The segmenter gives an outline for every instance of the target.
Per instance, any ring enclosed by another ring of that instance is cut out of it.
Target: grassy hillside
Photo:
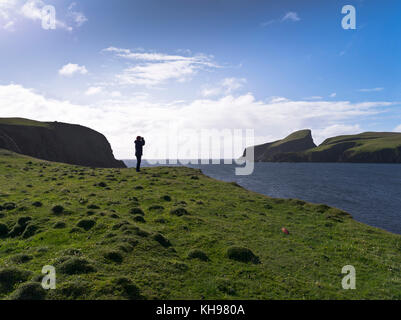
[[[254,160],[258,162],[259,161],[275,161],[277,156],[279,157],[283,154],[305,151],[316,146],[313,141],[311,134],[311,130],[301,130],[291,134],[285,138],[274,142],[255,146],[254,149]],[[245,157],[249,149],[246,149],[243,154],[243,157]]]
[[[130,169],[96,169],[46,162],[0,150],[0,299],[38,298],[61,299],[324,299],[401,299],[401,236],[393,234],[355,222],[348,214],[337,209],[306,203],[302,201],[273,199],[244,189],[233,184],[216,181],[190,168],[145,168],[140,174]],[[40,271],[44,265],[54,265],[57,272],[57,289],[46,293],[39,287]],[[357,274],[357,289],[346,291],[341,288],[342,268],[345,264],[355,266]],[[288,236],[282,232],[283,226],[289,230]]]
[[[383,132],[369,132],[353,135],[340,136],[327,139],[320,145],[316,147],[312,139],[310,130],[303,130],[295,132],[284,139],[274,142],[256,146],[254,150],[255,157],[255,161],[286,162],[344,162],[377,163],[401,163],[401,133]],[[245,150],[243,157],[247,154]]]
[[[340,136],[328,139],[323,142],[316,150],[327,148],[337,144],[351,142],[355,143],[355,147],[350,150],[357,151],[367,151],[371,152],[386,148],[394,149],[400,147],[401,147],[401,133],[377,132],[367,132],[356,135],[352,135]]]
[[[311,161],[327,157],[328,160],[357,162],[393,162],[397,163],[401,162],[401,133],[377,132],[367,132],[362,134],[335,137],[327,139],[320,145],[316,148],[311,149],[304,153]]]
[[[38,121],[21,118],[0,118],[0,124],[9,125],[27,126],[42,127],[50,127],[48,123],[44,122],[40,122]]]
[[[107,168],[125,168],[124,163],[115,159],[110,145],[105,136],[95,130],[82,126],[59,122],[42,122],[20,118],[0,118],[0,149],[6,149],[21,154],[45,160],[59,162],[76,165]]]
[[[307,130],[302,130],[294,132],[285,138],[281,140],[275,142],[270,146],[274,147],[277,147],[283,144],[293,141],[295,141],[309,138],[311,134],[311,130]]]

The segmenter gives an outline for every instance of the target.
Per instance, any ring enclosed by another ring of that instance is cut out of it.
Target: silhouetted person
[[[135,141],[135,155],[137,159],[137,163],[136,170],[138,172],[140,172],[141,159],[143,154],[143,146],[145,145],[145,141],[143,137],[138,136]]]

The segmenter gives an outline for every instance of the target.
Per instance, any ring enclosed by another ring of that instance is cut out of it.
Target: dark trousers
[[[136,171],[140,171],[141,161],[142,155],[137,154],[136,156],[137,162]]]

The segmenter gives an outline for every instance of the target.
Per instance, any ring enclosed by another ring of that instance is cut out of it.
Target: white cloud
[[[206,97],[210,97],[217,96],[221,94],[222,94],[222,88],[220,87],[215,87],[213,88],[204,88],[201,92],[202,96]]]
[[[335,98],[337,95],[337,93],[333,93],[328,96],[331,98]]]
[[[39,0],[29,0],[22,6],[21,11],[21,13],[27,18],[31,19],[32,20],[40,20],[42,19],[42,15],[41,11],[45,4],[43,1]]]
[[[22,7],[20,11],[24,17],[35,21],[42,21],[42,10],[45,5],[46,5],[43,1],[39,0],[28,0]],[[74,29],[73,28],[62,21],[57,19],[56,22],[56,28],[60,28],[68,31],[72,31]]]
[[[288,21],[294,22],[298,22],[301,20],[297,12],[288,12],[280,19],[274,19],[264,22],[260,23],[261,28],[262,27],[266,27],[276,23],[280,23]]]
[[[207,87],[203,89],[201,93],[204,97],[208,97],[217,96],[222,94],[226,94],[227,95],[232,93],[243,87],[243,86],[247,81],[246,79],[242,78],[236,78],[232,77],[230,78],[226,78],[224,79],[217,85],[213,87]]]
[[[69,6],[67,16],[71,18],[73,20],[77,27],[81,27],[84,23],[88,21],[88,20],[84,13],[79,11],[75,11],[74,8],[78,5],[74,2]]]
[[[138,85],[153,86],[164,83],[169,80],[175,80],[179,82],[183,82],[188,80],[200,70],[202,70],[219,67],[212,61],[212,58],[204,55],[198,55],[189,57],[177,55],[171,55],[160,53],[132,52],[128,49],[110,47],[101,51],[114,53],[118,57],[131,61],[136,64],[125,69],[119,74],[116,77],[120,84],[129,85]]]
[[[242,78],[225,78],[222,82],[221,86],[222,85],[225,88],[227,93],[230,93],[235,91],[241,88],[246,83],[246,79]]]
[[[309,96],[311,97],[306,97],[303,99],[308,100],[321,100],[324,98],[320,96]]]
[[[314,130],[313,135],[314,139],[317,141],[321,142],[327,138],[329,137],[333,137],[341,135],[357,134],[362,132],[362,130],[359,124],[352,125],[340,124],[335,124],[329,126],[325,128]]]
[[[363,117],[387,111],[383,108],[393,104],[389,102],[376,102],[354,103],[347,101],[294,101],[283,98],[275,98],[269,101],[256,100],[251,93],[235,97],[230,95],[217,99],[203,99],[184,102],[155,102],[145,95],[128,98],[119,98],[98,102],[94,105],[76,104],[66,101],[51,99],[30,89],[15,84],[0,86],[0,100],[2,117],[23,117],[46,121],[60,121],[85,125],[103,133],[109,140],[118,158],[132,158],[132,138],[138,135],[147,137],[146,157],[151,158],[157,154],[158,150],[164,148],[163,139],[168,133],[168,126],[171,125],[180,130],[189,129],[254,129],[258,142],[266,142],[282,138],[293,131],[306,128],[312,128],[317,143],[330,136],[339,134],[360,132],[358,122]]]
[[[41,0],[0,0],[0,25],[3,25],[3,29],[10,31],[13,31],[15,27],[21,19],[27,19],[41,23],[42,19],[42,10],[44,6],[48,4]],[[64,30],[71,31],[74,29],[70,24],[74,24],[77,28],[81,26],[87,21],[87,19],[83,12],[73,10],[77,3],[72,3],[68,8],[65,18],[71,23],[68,23],[58,19],[56,21],[56,27]]]
[[[384,90],[384,88],[380,87],[376,88],[372,88],[364,89],[357,90],[360,92],[379,92]]]
[[[275,97],[271,97],[269,101],[271,103],[275,103],[288,102],[291,100],[287,99],[288,98],[273,96]]]
[[[400,125],[396,127],[393,131],[396,132],[401,132],[401,123]]]
[[[301,20],[298,15],[297,12],[290,12],[286,13],[284,17],[283,16],[282,21],[290,21],[297,22]]]
[[[9,20],[11,15],[11,11],[13,11],[17,5],[17,0],[0,0],[0,18],[5,20]]]
[[[189,76],[194,75],[198,70],[186,61],[168,61],[170,62],[154,63],[150,63],[125,69],[121,74],[117,75],[117,79],[123,84],[134,85],[142,85],[153,86],[167,81],[168,80],[176,80],[180,82],[183,82],[187,80]]]
[[[85,93],[85,94],[89,96],[94,95],[96,95],[102,92],[102,87],[89,87]]]
[[[0,25],[2,29],[9,31],[14,31],[15,21],[14,17],[13,16],[17,6],[17,0],[0,0]]]
[[[3,27],[3,29],[10,31],[13,31],[14,29],[15,22],[13,21],[8,21]]]
[[[275,23],[276,22],[278,21],[276,20],[271,20],[264,22],[260,23],[261,28],[262,27],[266,27]]]
[[[122,95],[120,91],[113,91],[109,94],[113,97],[121,97]]]
[[[69,63],[65,65],[58,71],[60,75],[70,77],[77,73],[80,74],[84,75],[88,73],[88,71],[85,66],[80,66],[77,64],[76,64]]]

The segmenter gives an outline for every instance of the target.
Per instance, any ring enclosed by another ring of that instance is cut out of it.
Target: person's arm
[[[142,143],[143,147],[145,144],[145,140],[146,139],[142,138]]]

